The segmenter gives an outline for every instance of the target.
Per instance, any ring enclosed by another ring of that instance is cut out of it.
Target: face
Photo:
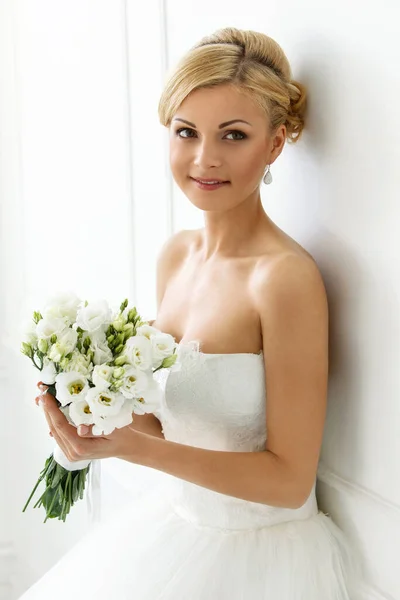
[[[231,207],[251,197],[259,197],[259,187],[267,164],[272,164],[282,150],[285,142],[285,126],[281,126],[272,137],[269,131],[269,124],[263,112],[252,100],[229,85],[221,85],[214,88],[201,88],[194,91],[185,98],[173,118],[170,127],[170,166],[175,181],[192,203],[200,208],[218,210]],[[217,186],[197,183],[196,179],[225,182]]]

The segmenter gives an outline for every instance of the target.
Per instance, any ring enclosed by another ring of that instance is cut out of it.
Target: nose
[[[220,167],[222,163],[219,150],[218,151],[217,145],[211,141],[204,140],[200,142],[196,145],[195,157],[193,162],[195,166],[199,168],[200,171],[205,171],[211,167]]]

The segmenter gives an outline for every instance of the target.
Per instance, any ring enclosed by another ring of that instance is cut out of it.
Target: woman
[[[355,600],[360,567],[342,531],[316,506],[315,485],[326,411],[328,364],[328,315],[326,294],[320,272],[310,254],[272,222],[261,205],[260,182],[271,183],[270,167],[282,152],[286,140],[297,142],[304,126],[306,88],[292,79],[289,63],[278,43],[262,33],[225,28],[203,39],[184,56],[167,82],[159,104],[160,121],[170,131],[170,162],[174,179],[187,197],[204,215],[204,229],[179,231],[164,244],[157,265],[157,318],[151,325],[176,337],[182,369],[155,373],[164,390],[163,403],[157,415],[134,416],[134,424],[99,439],[69,425],[49,394],[44,394],[44,409],[51,433],[69,459],[117,457],[167,474],[153,494],[92,530],[23,596],[24,600],[66,599],[131,600]]]

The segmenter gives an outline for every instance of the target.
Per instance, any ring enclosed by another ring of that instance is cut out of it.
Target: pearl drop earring
[[[269,184],[272,183],[272,175],[270,171],[270,165],[267,165],[267,168],[264,174],[263,180],[265,184]]]

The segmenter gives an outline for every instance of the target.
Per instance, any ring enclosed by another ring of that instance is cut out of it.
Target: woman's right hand
[[[41,397],[46,391],[48,387],[48,386],[41,381],[40,380],[37,384],[37,388],[38,387],[40,391],[38,396],[35,398],[35,402],[37,406]]]
[[[141,415],[133,414],[133,422],[130,426],[137,431],[161,438],[164,438],[164,434],[162,432],[162,427],[160,422],[153,413],[148,413]],[[41,390],[39,394],[35,399],[36,404],[37,406],[41,397],[46,391],[48,386],[40,381],[37,383],[37,387]],[[49,435],[53,437],[50,431]]]
[[[40,390],[39,395],[35,398],[35,402],[38,407],[39,403],[41,397],[46,391],[48,387],[48,386],[41,381],[40,380],[37,384],[37,386]],[[52,438],[53,436],[53,435],[51,431],[49,431],[49,434]]]

